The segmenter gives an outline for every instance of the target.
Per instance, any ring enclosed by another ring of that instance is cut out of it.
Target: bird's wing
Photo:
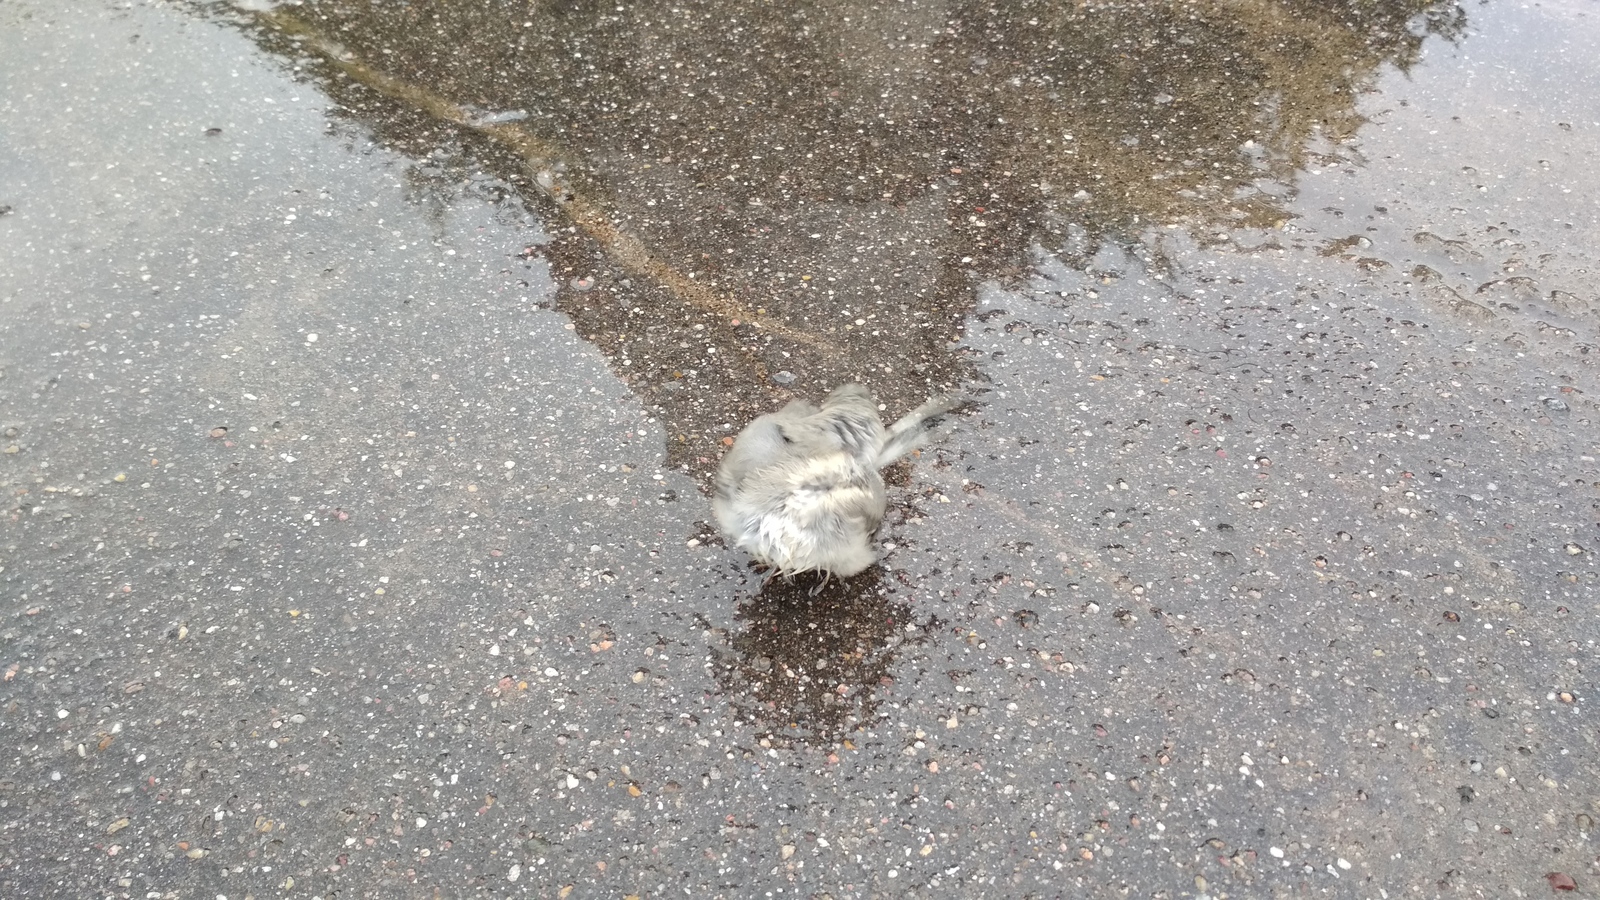
[[[851,383],[837,388],[824,400],[819,410],[805,421],[808,433],[818,445],[845,452],[859,464],[868,464],[876,455],[882,440],[884,430],[870,395],[862,385]]]

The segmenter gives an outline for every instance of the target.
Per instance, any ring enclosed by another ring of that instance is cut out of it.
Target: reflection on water
[[[1283,217],[1282,201],[1309,152],[1350,136],[1361,123],[1354,102],[1383,65],[1410,67],[1427,35],[1456,38],[1465,28],[1465,12],[1442,0],[1272,0],[1112,3],[1060,0],[1016,3],[692,2],[673,4],[311,0],[264,11],[233,11],[264,46],[315,71],[342,111],[436,170],[440,154],[468,157],[521,189],[552,235],[529,260],[508,249],[508,266],[548,264],[562,288],[559,305],[641,396],[664,411],[675,461],[706,476],[728,429],[795,391],[810,395],[852,378],[889,400],[889,416],[972,375],[951,351],[979,280],[1017,274],[1032,243],[1056,246],[1072,231],[1101,239],[1170,223],[1202,228],[1270,225]]]

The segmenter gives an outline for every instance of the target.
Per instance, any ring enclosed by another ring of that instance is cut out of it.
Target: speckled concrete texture
[[[1504,3],[859,3],[135,2],[0,0],[0,896],[39,898],[633,897],[966,898],[1536,897],[1596,892],[1600,752],[1588,711],[1596,692],[1599,277],[1600,14],[1588,2]],[[808,578],[770,583],[716,537],[705,492],[720,455],[750,417],[852,379],[869,385],[890,421],[936,392],[972,398],[932,446],[892,469],[880,565],[811,597]]]

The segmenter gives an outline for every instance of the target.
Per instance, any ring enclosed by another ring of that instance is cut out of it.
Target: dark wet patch
[[[465,152],[510,183],[551,228],[540,254],[563,285],[557,304],[639,395],[666,413],[674,461],[706,477],[725,429],[791,397],[859,379],[897,412],[975,377],[968,361],[950,351],[979,279],[1020,275],[1030,243],[1056,244],[1076,227],[1096,239],[1176,222],[1200,229],[1271,225],[1286,216],[1272,182],[1288,182],[1320,142],[1348,138],[1363,121],[1354,104],[1380,65],[1411,66],[1426,35],[1459,36],[1465,15],[1449,2],[1321,3],[1286,11],[1148,4],[903,5],[890,8],[702,2],[665,8],[588,3],[511,7],[443,2],[389,5],[329,0],[236,15],[267,48],[314,71],[345,113],[418,159]]]
[[[814,577],[775,578],[741,601],[725,647],[712,646],[713,667],[724,694],[742,718],[761,735],[764,745],[800,742],[830,748],[879,723],[881,695],[889,685],[905,647],[926,643],[939,624],[915,613],[897,586],[873,569],[851,580],[833,580],[814,595]]]

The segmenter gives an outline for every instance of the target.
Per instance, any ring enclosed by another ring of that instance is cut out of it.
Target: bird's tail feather
[[[930,423],[954,409],[962,402],[960,398],[948,395],[931,398],[889,427],[884,441],[875,461],[875,468],[883,468],[920,446],[927,439],[930,429]]]

